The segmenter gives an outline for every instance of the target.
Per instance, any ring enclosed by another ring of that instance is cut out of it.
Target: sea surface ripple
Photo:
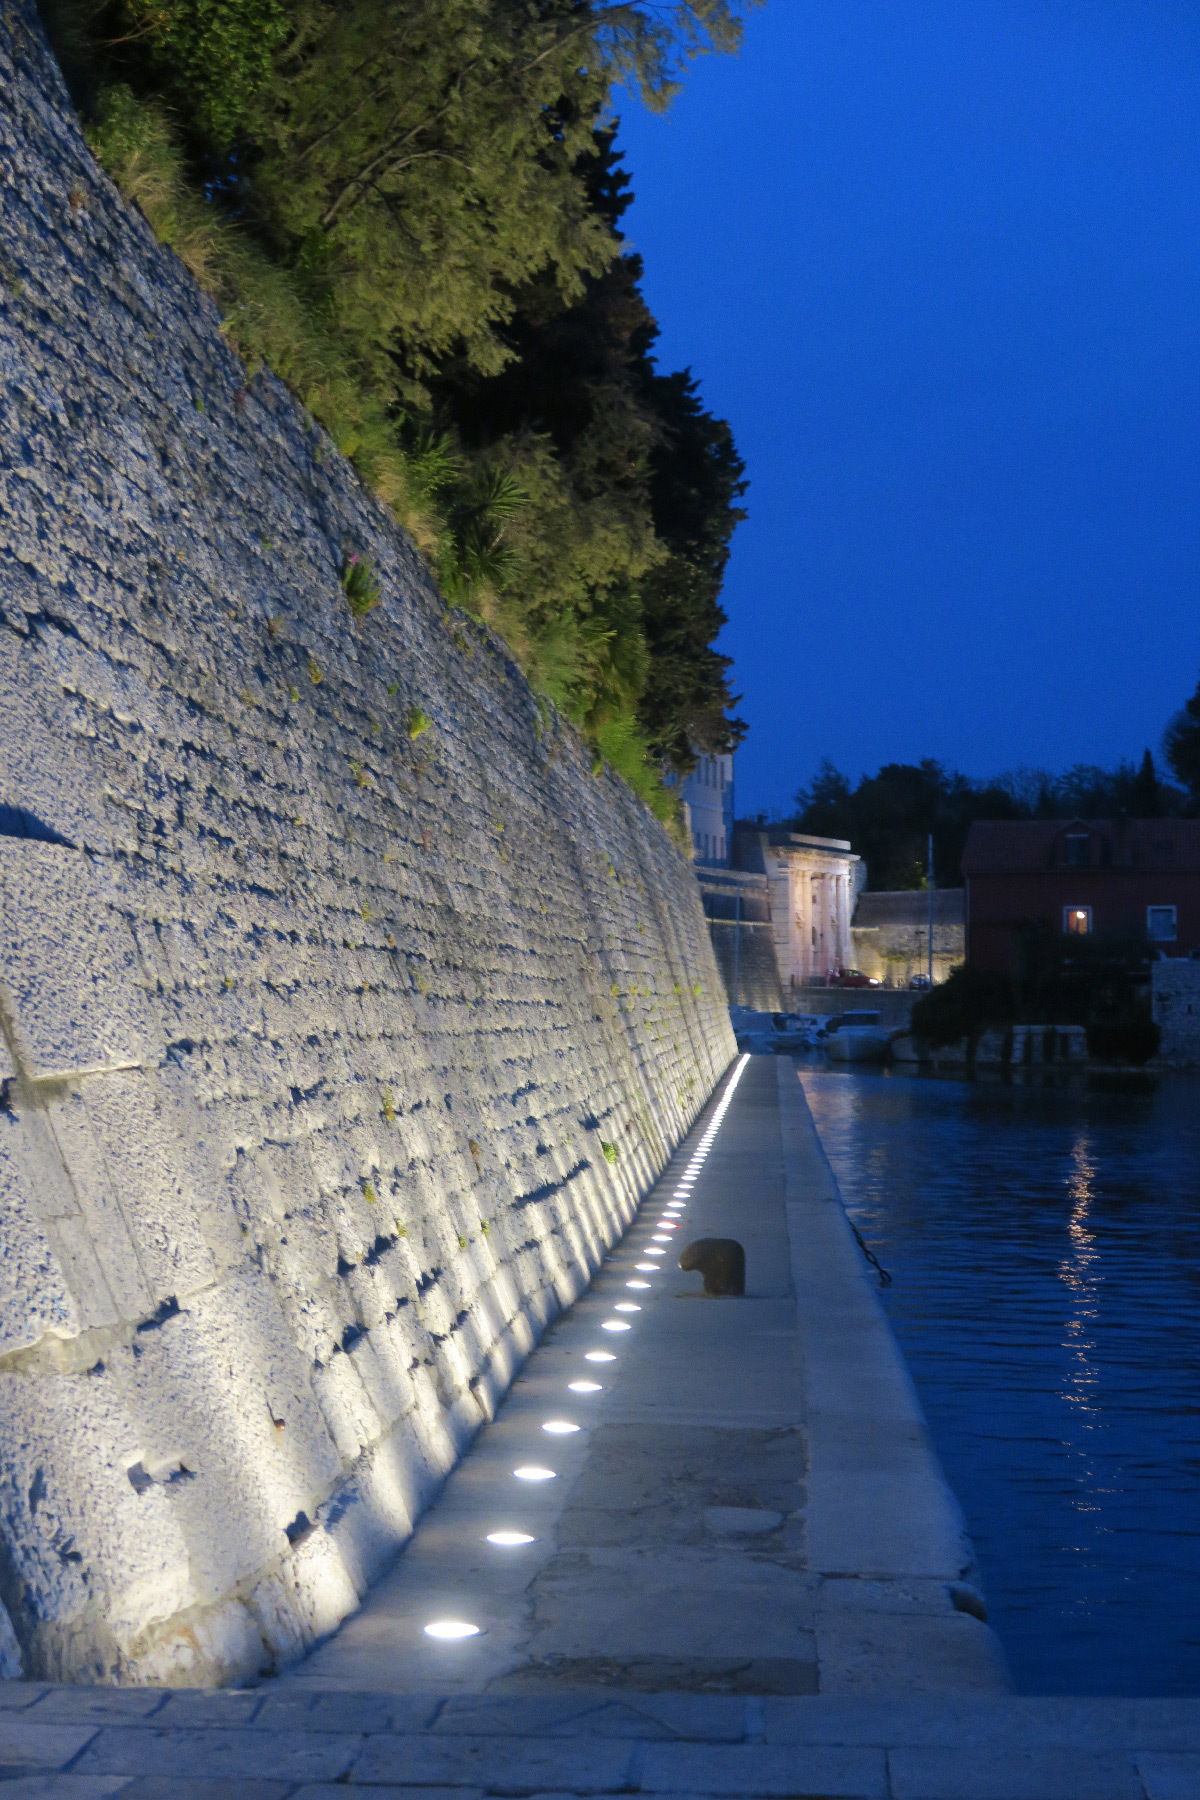
[[[805,1071],[802,1082],[849,1212],[894,1279],[882,1295],[919,1392],[944,1469],[963,1507],[981,1562],[990,1613],[1022,1693],[1172,1696],[1200,1693],[1200,1082],[1183,1076],[1117,1078],[1076,1075],[971,1082],[887,1073]]]

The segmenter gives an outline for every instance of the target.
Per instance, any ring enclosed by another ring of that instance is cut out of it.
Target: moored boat
[[[843,1013],[836,1019],[836,1030],[827,1038],[827,1051],[831,1060],[854,1062],[880,1062],[886,1060],[890,1049],[890,1033],[881,1028],[881,1012],[863,1010]]]

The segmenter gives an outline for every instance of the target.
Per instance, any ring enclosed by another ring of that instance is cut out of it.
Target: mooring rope
[[[890,1285],[892,1281],[892,1276],[882,1265],[874,1253],[867,1244],[853,1221],[849,1221],[853,1233],[857,1242],[865,1257],[878,1273],[881,1288]]]

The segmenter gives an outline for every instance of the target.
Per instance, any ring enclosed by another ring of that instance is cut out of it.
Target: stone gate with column
[[[734,862],[739,869],[761,871],[768,879],[776,959],[784,989],[792,989],[828,979],[853,965],[851,923],[858,894],[865,883],[867,869],[848,841],[830,839],[794,831],[786,827],[749,827],[740,824],[735,828]]]

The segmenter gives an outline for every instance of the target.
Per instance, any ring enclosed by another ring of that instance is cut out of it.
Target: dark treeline
[[[1164,733],[1165,761],[1175,781],[1162,776],[1148,748],[1139,763],[1124,760],[1112,771],[1081,763],[1058,776],[1041,769],[1022,768],[984,781],[973,780],[929,758],[917,764],[889,764],[854,785],[826,759],[812,782],[796,794],[795,828],[821,835],[848,839],[867,862],[870,886],[877,891],[925,886],[928,834],[933,833],[935,882],[944,887],[961,883],[960,861],[971,824],[977,820],[1180,816],[1200,814],[1200,686]]]
[[[624,245],[619,220],[631,201],[608,106],[618,83],[663,106],[693,55],[735,48],[748,0],[217,0],[42,0],[42,10],[98,159],[222,307],[227,335],[251,366],[265,361],[286,380],[432,558],[444,593],[500,631],[533,680],[662,813],[671,805],[658,776],[691,767],[691,747],[728,750],[740,739],[726,659],[715,651],[722,577],[746,481],[728,425],[706,411],[690,372],[660,373],[653,353],[658,330],[641,294],[642,263]]]

